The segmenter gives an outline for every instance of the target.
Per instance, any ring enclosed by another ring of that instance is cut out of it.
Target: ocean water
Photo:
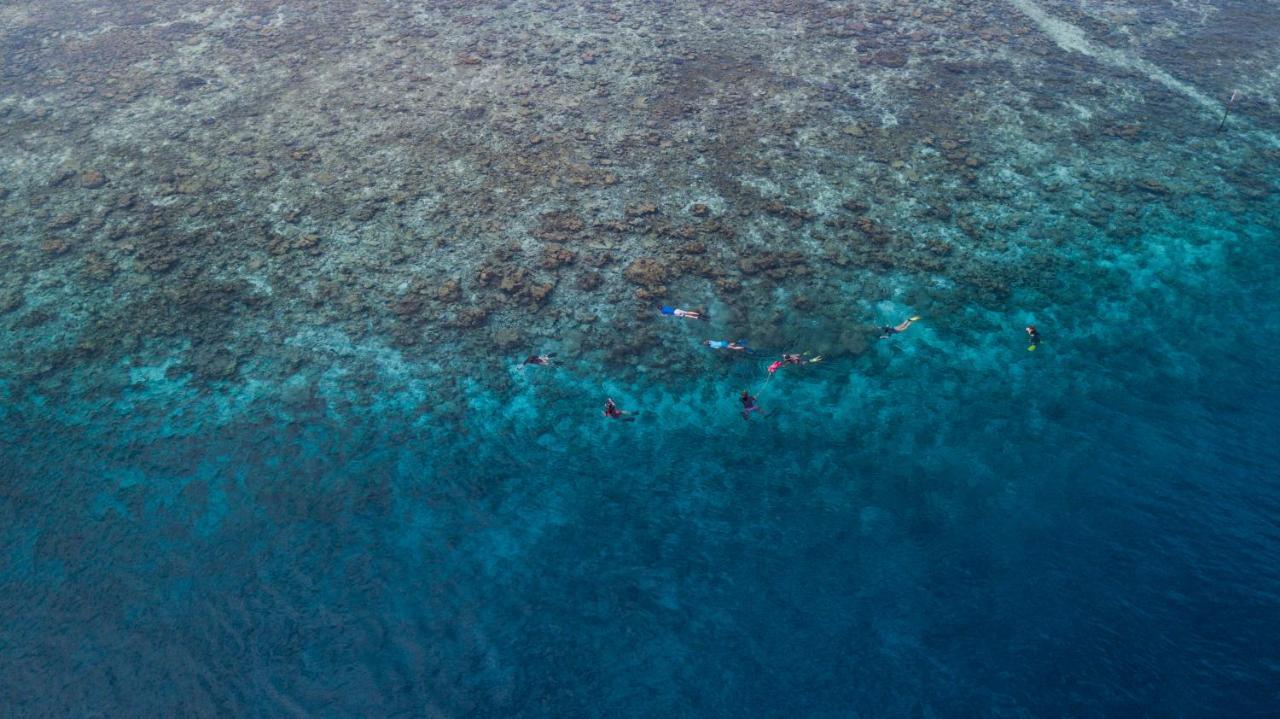
[[[782,717],[1275,716],[1280,698],[1280,362],[1280,6],[1266,0],[1189,3],[958,3],[156,2],[96,2],[7,2],[0,10],[0,715],[9,716]],[[791,350],[825,359],[767,376],[766,365]],[[709,309],[707,322],[661,317],[659,303]],[[741,338],[754,354],[716,354],[701,340]],[[747,388],[769,413],[742,419],[736,395]],[[600,415],[606,396],[639,415],[623,422]],[[884,341],[876,329],[914,314],[922,321]],[[551,367],[518,367],[531,352],[555,352]],[[1026,324],[1045,338],[1028,352]]]

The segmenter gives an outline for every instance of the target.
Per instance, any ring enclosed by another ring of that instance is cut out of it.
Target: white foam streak
[[[1140,73],[1152,80],[1195,101],[1211,112],[1220,112],[1222,105],[1189,84],[1179,80],[1157,65],[1133,54],[1097,44],[1089,40],[1082,29],[1048,13],[1031,0],[1008,0],[1012,5],[1023,13],[1042,31],[1064,50],[1084,54],[1112,66]]]

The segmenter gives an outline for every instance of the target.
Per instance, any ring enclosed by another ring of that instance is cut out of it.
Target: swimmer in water
[[[790,365],[799,365],[804,363],[800,354],[784,354],[783,359],[784,363]]]
[[[549,365],[552,360],[553,354],[546,354],[542,355],[529,355],[520,366],[522,369],[528,365],[543,366]]]
[[[911,326],[914,322],[919,321],[920,316],[913,316],[895,326],[882,326],[880,339],[888,339],[893,335],[904,331]]]
[[[728,341],[704,340],[703,345],[713,349],[726,349],[734,351],[749,351],[748,347],[739,341]]]
[[[707,313],[703,311],[690,311],[664,305],[660,307],[660,311],[663,315],[698,320],[707,318]]]
[[[629,415],[636,414],[633,412],[620,410],[612,398],[608,398],[603,411],[604,416],[614,419],[621,419],[624,421],[633,421],[634,417]]]
[[[764,413],[762,409],[756,403],[756,398],[749,394],[748,390],[743,390],[740,395],[740,401],[743,408],[741,413],[744,420],[748,420],[751,412],[759,411]]]
[[[1034,325],[1028,325],[1025,329],[1029,339],[1028,351],[1034,351],[1041,342],[1041,337],[1037,329]]]

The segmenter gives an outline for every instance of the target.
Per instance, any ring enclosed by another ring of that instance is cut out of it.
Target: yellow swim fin
[[[809,363],[816,363],[822,361],[823,357],[823,356],[819,355],[814,357],[809,360]]]
[[[921,316],[913,316],[908,319],[911,321],[917,321],[921,320]]]
[[[1029,351],[1035,351],[1037,347],[1037,345],[1031,345],[1026,349]]]

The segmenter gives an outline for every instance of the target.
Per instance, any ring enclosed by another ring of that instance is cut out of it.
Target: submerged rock
[[[305,233],[296,236],[276,235],[270,238],[267,244],[267,252],[272,255],[279,256],[295,251],[308,251],[315,253],[320,240],[319,236],[311,233]]]
[[[80,183],[83,188],[88,189],[97,189],[102,187],[108,182],[106,177],[100,170],[92,169],[81,173],[80,178]]]
[[[25,300],[24,294],[20,291],[15,289],[0,291],[0,314],[11,312],[24,304]]]
[[[503,291],[510,294],[521,290],[528,276],[528,271],[520,267],[509,267],[504,270],[499,279],[498,288]]]
[[[527,291],[528,301],[533,304],[538,305],[542,304],[554,289],[554,283],[543,283],[530,286]]]
[[[449,322],[453,327],[465,329],[475,328],[484,324],[488,319],[490,312],[487,308],[480,306],[473,306],[461,310],[455,314]]]
[[[542,255],[539,264],[543,269],[556,269],[563,266],[571,264],[575,261],[576,255],[573,251],[569,250],[562,245],[557,243],[552,243],[543,249]]]
[[[238,373],[239,365],[237,357],[228,349],[221,347],[210,348],[201,346],[194,348],[182,366],[188,369],[201,379],[206,380],[227,380],[232,378]]]
[[[40,247],[41,251],[48,255],[56,256],[64,254],[70,249],[70,245],[66,240],[59,238],[52,238],[42,241]]]
[[[787,206],[780,202],[776,201],[770,201],[764,205],[762,209],[768,214],[784,218],[790,221],[793,226],[798,226],[800,223],[807,222],[813,219],[813,213],[807,209]]]
[[[456,279],[451,278],[445,281],[438,286],[435,292],[435,296],[438,301],[448,303],[452,303],[458,301],[461,297],[461,287],[460,282]]]
[[[883,50],[873,54],[867,58],[867,63],[889,68],[901,68],[906,66],[907,62],[907,57],[904,53],[894,50]]]
[[[115,273],[117,269],[114,263],[94,251],[84,256],[82,271],[85,276],[96,281],[105,281],[111,278]]]
[[[665,283],[668,277],[668,270],[667,266],[655,258],[647,257],[641,257],[631,262],[624,270],[624,277],[631,283],[650,289],[661,286]]]
[[[490,335],[494,346],[503,351],[507,351],[523,344],[523,338],[520,332],[513,328],[508,326],[499,328]]]

